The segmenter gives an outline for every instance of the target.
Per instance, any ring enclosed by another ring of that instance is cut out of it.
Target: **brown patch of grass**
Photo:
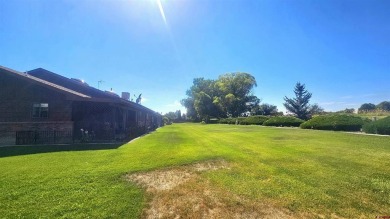
[[[229,168],[228,162],[222,160],[214,160],[170,169],[127,175],[127,179],[132,181],[144,187],[149,194],[151,198],[148,208],[143,211],[143,218],[250,218],[293,218],[288,210],[279,209],[267,204],[246,199],[232,194],[215,187],[206,179],[199,174],[204,171],[212,171],[224,168]]]
[[[228,163],[223,160],[214,160],[200,163],[196,163],[192,165],[187,165],[180,167],[143,173],[137,173],[125,176],[130,180],[135,182],[144,187],[146,187],[147,191],[151,192],[155,190],[160,191],[166,190],[170,190],[179,185],[184,183],[190,179],[195,177],[198,172],[209,171],[225,168],[228,168]]]

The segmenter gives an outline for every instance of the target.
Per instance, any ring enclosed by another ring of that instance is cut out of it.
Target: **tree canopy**
[[[236,72],[238,73],[229,73],[219,76],[217,80],[213,80],[201,78],[195,78],[191,87],[186,93],[188,97],[181,101],[182,105],[187,108],[187,117],[195,120],[198,119],[207,120],[211,117],[215,117],[222,118],[230,116],[236,117],[251,110],[253,107],[258,105],[260,101],[257,97],[252,94],[253,88],[257,86],[255,78],[248,73]]]
[[[277,107],[277,106],[265,103],[254,107],[253,108],[251,112],[252,115],[278,115],[279,113]]]
[[[372,103],[365,103],[363,104],[359,107],[358,112],[361,113],[372,111],[376,109],[376,105]]]
[[[375,107],[378,109],[384,111],[390,111],[390,101],[384,101],[380,103]]]

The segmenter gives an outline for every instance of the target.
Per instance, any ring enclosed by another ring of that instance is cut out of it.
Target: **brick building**
[[[111,92],[98,90],[79,80],[67,78],[41,68],[24,73],[0,66],[0,145],[70,143],[83,141],[104,142],[128,140],[153,130],[162,125],[162,119],[161,115],[141,105],[128,100],[128,93],[123,93],[123,98]]]

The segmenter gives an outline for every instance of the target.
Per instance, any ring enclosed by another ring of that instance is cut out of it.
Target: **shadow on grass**
[[[0,147],[0,158],[5,157],[34,154],[45,153],[55,152],[70,151],[80,151],[97,150],[101,150],[116,149],[125,144],[125,143],[102,144],[83,144],[61,145],[40,145],[12,146],[8,146]]]

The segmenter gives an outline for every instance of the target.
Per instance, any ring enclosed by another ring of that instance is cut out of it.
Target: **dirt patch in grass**
[[[177,186],[182,184],[195,177],[201,172],[208,171],[216,170],[224,168],[229,168],[227,162],[223,160],[214,160],[200,163],[196,163],[191,165],[187,165],[175,168],[154,171],[150,172],[145,172],[132,174],[126,176],[129,180],[133,181],[146,188],[148,192],[155,192],[159,191],[170,190]]]
[[[201,176],[201,173],[207,171],[213,171],[221,169],[229,169],[229,164],[223,160],[214,160],[175,168],[127,175],[126,178],[131,181],[136,183],[145,188],[150,196],[150,202],[147,209],[143,211],[143,218],[284,218],[293,218],[288,210],[280,209],[273,207],[273,206],[236,196],[213,186],[208,180]]]

